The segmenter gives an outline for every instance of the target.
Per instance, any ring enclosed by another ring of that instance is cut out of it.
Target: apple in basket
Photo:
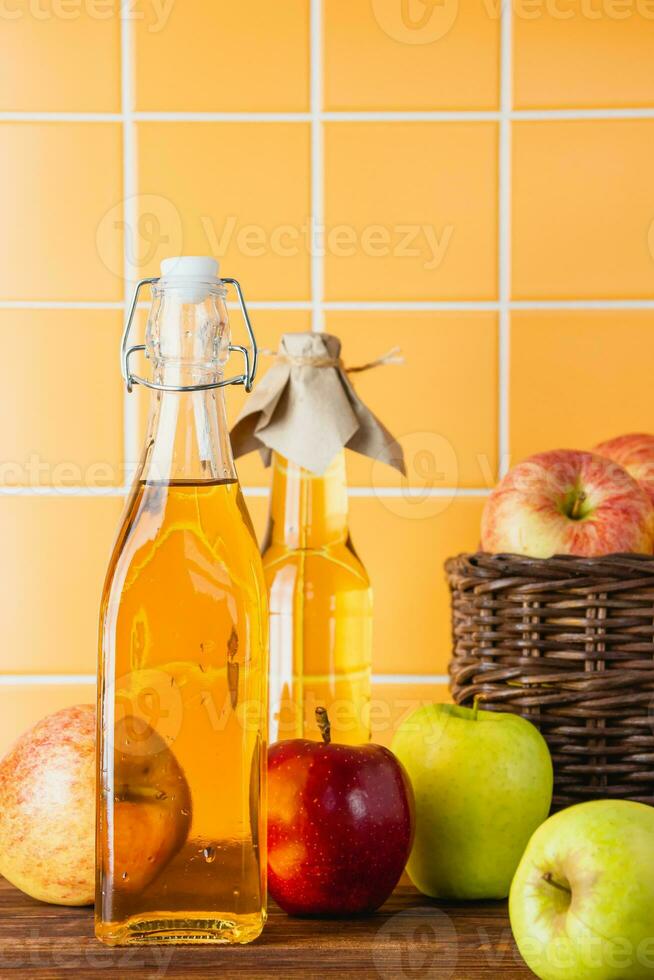
[[[595,447],[594,452],[610,459],[622,466],[640,484],[654,505],[654,435],[650,434],[637,433],[620,436],[602,443]]]
[[[508,553],[544,558],[562,554],[590,557],[622,552],[652,553],[654,540],[654,505],[639,483],[621,466],[612,460],[590,452],[567,450],[555,450],[534,455],[514,466],[488,497],[482,519],[481,545],[485,552]]]

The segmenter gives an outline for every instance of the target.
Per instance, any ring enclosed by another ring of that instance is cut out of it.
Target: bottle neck
[[[139,479],[151,482],[192,482],[235,481],[237,477],[228,432],[224,398],[221,388],[208,391],[185,393],[152,392],[145,447],[140,466]]]
[[[345,456],[342,450],[332,462],[324,474],[318,476],[274,452],[272,459],[273,472],[268,537],[269,543],[296,549],[311,549],[346,541],[348,536],[348,503]]]
[[[236,474],[228,432],[223,388],[186,392],[152,390],[145,447],[140,466],[139,479],[153,482],[194,482],[236,480]],[[155,298],[146,329],[146,350],[153,367],[153,381],[172,386],[188,386],[212,383],[222,378],[229,342],[229,329],[226,309],[221,295],[208,294],[197,302],[188,302],[185,296],[163,290]]]

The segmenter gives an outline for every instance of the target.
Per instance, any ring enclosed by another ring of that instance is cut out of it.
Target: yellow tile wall
[[[371,342],[381,354],[400,343],[404,361],[351,376],[364,402],[374,407],[391,425],[404,450],[407,475],[406,481],[396,470],[354,453],[348,455],[348,479],[353,486],[364,487],[438,491],[450,487],[475,488],[494,483],[497,471],[498,391],[498,324],[495,312],[391,311],[327,311],[326,329],[342,338],[345,366],[365,365],[370,359]],[[466,388],[474,389],[475,411],[450,411]]]
[[[600,107],[650,107],[654,98],[654,79],[648,66],[654,50],[654,7],[645,2],[624,4],[610,0],[595,4],[532,4],[532,16],[529,15],[529,0],[516,0],[515,33],[515,105],[520,109]]]
[[[123,458],[123,403],[121,379],[116,370],[116,355],[122,330],[121,311],[101,309],[0,309],[0,347],[6,354],[0,360],[0,390],[12,410],[0,415],[0,443],[2,447],[2,484],[6,486],[116,488],[124,483]],[[20,350],[19,365],[7,353],[18,346]]]
[[[476,547],[485,496],[508,461],[553,446],[586,446],[629,429],[654,429],[649,376],[654,357],[654,81],[654,12],[649,3],[458,2],[400,4],[397,0],[292,0],[280,6],[257,0],[243,7],[225,0],[188,0],[170,5],[147,5],[121,20],[105,3],[35,5],[17,4],[0,21],[0,208],[3,230],[0,240],[0,536],[4,587],[0,623],[0,750],[46,710],[93,697],[98,595],[126,488],[125,472],[138,453],[148,395],[124,396],[118,375],[117,342],[134,278],[155,273],[163,256],[180,252],[214,254],[243,283],[261,345],[274,350],[284,330],[327,329],[342,336],[345,364],[358,364],[400,344],[406,362],[355,376],[362,396],[400,438],[408,460],[407,479],[357,456],[349,459],[352,537],[373,578],[376,595],[374,668],[383,721],[377,737],[387,743],[407,698],[445,698],[450,615],[442,565],[447,555]],[[260,535],[266,525],[268,474],[255,455],[237,464]],[[228,391],[230,420],[244,403],[242,391]],[[234,311],[234,334],[244,331]]]
[[[489,17],[482,0],[469,0],[461,4],[447,0],[435,8],[424,31],[412,31],[410,24],[403,23],[400,4],[381,0],[324,0],[325,108],[333,110],[374,110],[493,109],[498,107],[499,49],[499,18]],[[417,3],[413,9],[419,22],[425,13]],[[423,39],[435,39],[430,43],[410,43]]]
[[[32,4],[32,15],[26,10],[27,4],[6,4],[3,8],[0,29],[2,56],[0,95],[0,111],[51,112],[117,112],[120,108],[121,73],[120,58],[120,24],[115,5],[105,5],[101,16],[94,16],[94,6],[84,4],[60,5],[62,16],[57,16],[53,4]]]
[[[0,239],[0,300],[9,301],[105,302],[118,300],[122,297],[123,245],[121,229],[116,226],[110,235],[100,235],[105,217],[122,197],[121,126],[113,122],[57,121],[52,117],[43,121],[0,121],[0,158],[3,162],[3,178],[0,188],[0,212],[6,232]],[[7,23],[3,20],[0,30],[7,32]]]
[[[513,288],[516,299],[615,299],[646,298],[652,293],[654,233],[649,234],[654,212],[654,118],[644,119],[570,120],[517,122],[513,130]]]
[[[370,122],[329,122],[325,128],[325,222],[328,232],[325,260],[325,292],[328,300],[493,300],[497,294],[497,125],[489,122],[397,122],[393,124]]]
[[[272,4],[267,0],[250,0],[246,8],[228,0],[186,0],[174,4],[157,21],[154,6],[149,16],[135,21],[135,104],[138,109],[168,111],[306,111],[309,107],[309,0],[287,0],[282,4]]]
[[[510,431],[512,453],[516,460],[538,451],[544,446],[555,448],[583,447],[590,448],[605,439],[623,433],[654,429],[651,371],[654,364],[654,309],[644,310],[522,310],[513,312],[511,328]]]
[[[138,123],[136,137],[137,185],[143,196],[137,202],[138,220],[158,222],[163,236],[172,238],[180,254],[212,254],[220,251],[224,274],[243,279],[249,286],[248,293],[253,300],[307,300],[310,296],[309,252],[305,241],[310,204],[310,125],[296,122],[271,124],[250,121],[241,123],[155,122]],[[140,275],[157,275],[160,255],[149,250],[136,268]],[[291,239],[297,230],[298,240]]]
[[[96,665],[98,606],[104,575],[122,506],[122,498],[112,496],[84,496],[54,494],[48,497],[0,495],[0,539],[3,543],[3,560],[12,564],[6,573],[5,586],[0,592],[0,619],[4,639],[0,649],[0,671],[7,674],[74,674],[93,673]]]

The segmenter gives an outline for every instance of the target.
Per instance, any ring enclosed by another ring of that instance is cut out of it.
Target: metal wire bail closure
[[[129,366],[129,360],[133,353],[146,350],[146,344],[128,346],[129,337],[141,289],[159,282],[159,277],[140,279],[136,285],[121,341],[121,373],[129,393],[135,383],[149,388],[166,392],[191,392],[207,390],[235,384],[243,384],[247,392],[251,391],[256,374],[258,361],[258,348],[240,284],[236,279],[221,277],[221,283],[233,285],[237,293],[239,304],[245,322],[251,349],[241,345],[229,345],[229,352],[241,352],[245,362],[245,373],[219,381],[195,385],[181,386],[160,384],[131,373]]]

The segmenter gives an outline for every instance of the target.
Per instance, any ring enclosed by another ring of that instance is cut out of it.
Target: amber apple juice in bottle
[[[260,555],[234,466],[226,423],[222,379],[230,343],[224,285],[217,277],[217,263],[208,259],[165,260],[160,279],[152,283],[153,301],[146,332],[146,350],[153,367],[151,406],[145,447],[113,552],[101,602],[100,645],[96,935],[109,944],[192,943],[245,943],[260,934],[266,917],[265,770],[267,719],[267,600]]]
[[[339,452],[323,474],[318,475],[273,452],[272,457],[272,487],[268,528],[263,547],[263,561],[270,606],[270,653],[271,661],[270,722],[271,740],[296,737],[320,739],[314,712],[319,705],[328,709],[335,741],[356,745],[369,740],[372,655],[372,591],[369,577],[352,544],[348,526],[348,500],[344,451]]]

